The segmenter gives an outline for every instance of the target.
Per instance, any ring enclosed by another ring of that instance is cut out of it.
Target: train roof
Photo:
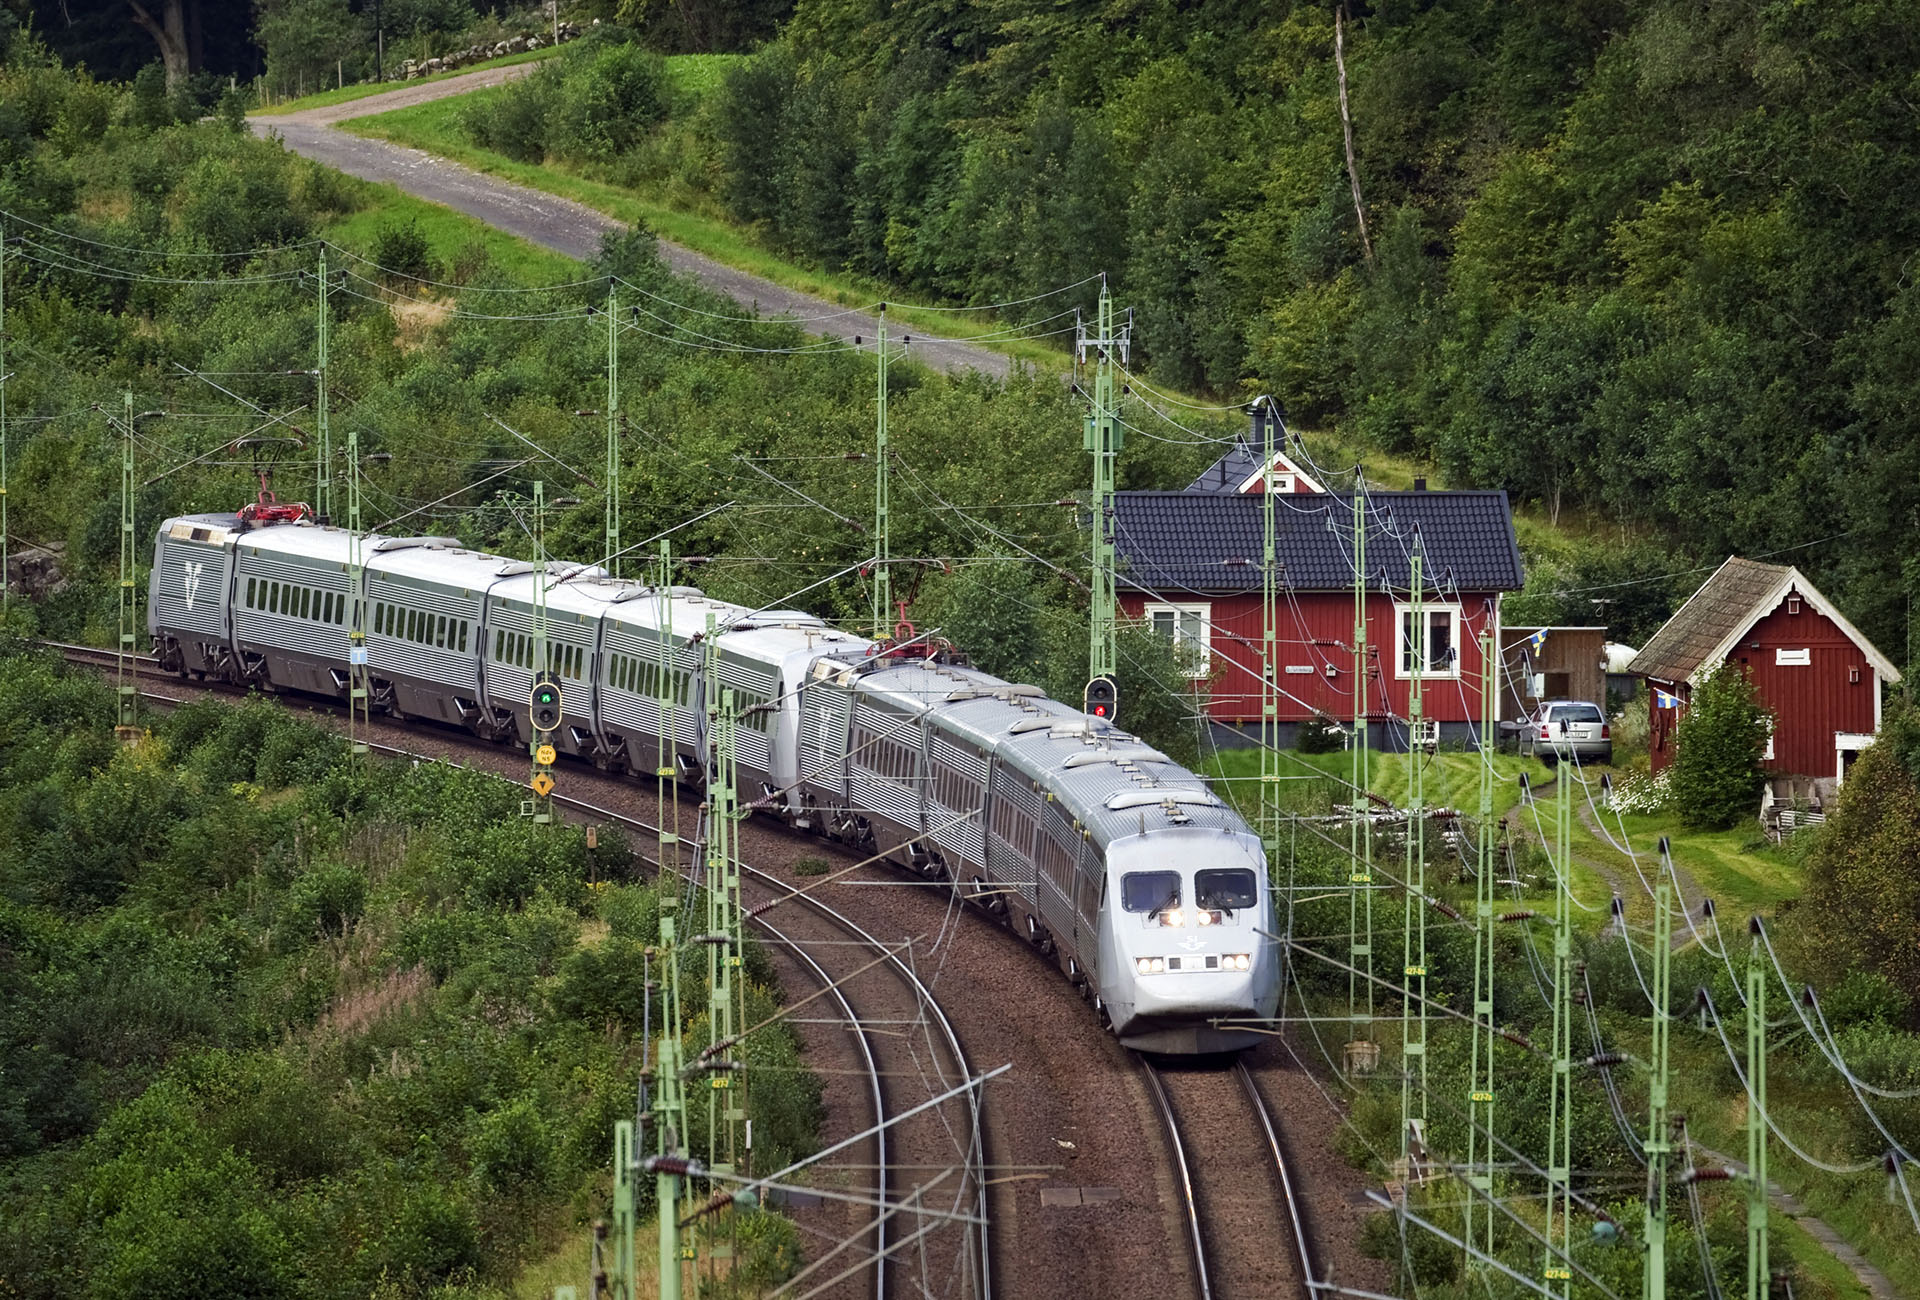
[[[1198,776],[1133,735],[1044,695],[1037,687],[1008,682],[977,670],[927,663],[899,663],[860,674],[857,687],[930,719],[938,729],[971,741],[1032,780],[1041,781],[1102,845],[1116,837],[1170,825],[1246,833],[1244,821]]]

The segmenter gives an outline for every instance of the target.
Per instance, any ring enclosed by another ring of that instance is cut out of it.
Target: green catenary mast
[[[605,514],[605,551],[612,576],[617,579],[620,573],[621,559],[620,479],[621,471],[618,353],[617,293],[610,286],[606,308],[607,338],[606,446],[605,452],[607,491]]]
[[[1770,1248],[1769,1235],[1766,1031],[1766,978],[1760,960],[1761,919],[1756,915],[1749,924],[1753,939],[1746,976],[1747,992],[1747,1066],[1749,1095],[1747,1113],[1747,1300],[1768,1300],[1770,1289]]]
[[[1491,1202],[1495,1153],[1493,1136],[1495,1023],[1493,1016],[1494,960],[1494,821],[1493,817],[1495,697],[1494,652],[1491,628],[1483,628],[1478,641],[1481,664],[1480,776],[1476,872],[1473,1032],[1468,1088],[1467,1177],[1471,1191],[1465,1202],[1465,1241],[1470,1265],[1493,1255],[1494,1210]]]
[[[1571,868],[1572,779],[1561,773],[1556,780],[1555,919],[1553,942],[1553,1015],[1547,1171],[1548,1197],[1547,1241],[1543,1275],[1549,1295],[1565,1300],[1571,1289],[1570,1255],[1572,1206],[1571,1183],[1571,1075],[1572,1045]],[[1573,761],[1563,755],[1560,762]]]
[[[1652,1004],[1652,1031],[1650,1047],[1648,1136],[1645,1145],[1648,1178],[1644,1202],[1643,1227],[1643,1300],[1665,1300],[1668,1213],[1667,1204],[1669,1159],[1672,1149],[1668,1110],[1672,927],[1670,874],[1666,874],[1656,888]],[[1670,873],[1669,842],[1663,835],[1659,849]]]
[[[360,456],[357,421],[350,420],[347,438],[346,522],[349,535],[349,751],[356,757],[369,754],[371,688],[366,635],[367,607],[365,548],[361,503]]]
[[[1353,741],[1351,789],[1353,802],[1349,879],[1349,1017],[1352,1039],[1348,1056],[1350,1072],[1361,1061],[1371,1070],[1372,1054],[1360,1055],[1360,1043],[1372,1044],[1374,1003],[1372,948],[1372,841],[1368,793],[1370,780],[1369,681],[1372,666],[1369,658],[1366,559],[1366,493],[1364,477],[1356,471],[1352,510],[1354,548]]]
[[[1263,631],[1261,668],[1262,688],[1260,832],[1268,857],[1270,874],[1277,846],[1279,769],[1277,612],[1279,579],[1277,556],[1273,466],[1275,458],[1274,429],[1277,416],[1270,397],[1255,399],[1263,435],[1262,504],[1263,549],[1262,568],[1263,590],[1262,603]]]
[[[1123,365],[1127,359],[1128,339],[1125,331],[1116,334],[1111,296],[1103,273],[1101,280],[1096,335],[1078,334],[1078,358],[1083,365],[1091,348],[1096,358],[1092,408],[1086,421],[1083,445],[1093,458],[1092,519],[1092,589],[1090,627],[1089,678],[1113,677],[1116,671],[1116,620],[1114,508],[1116,458],[1124,440],[1117,419],[1114,372],[1116,351]]]
[[[136,639],[135,540],[134,426],[133,395],[129,389],[124,395],[124,419],[122,430],[119,590],[119,619],[116,664],[117,726],[122,740],[130,740],[135,733],[137,688],[134,683],[132,658]]]
[[[331,522],[334,505],[330,436],[328,379],[330,308],[326,252],[324,244],[319,252],[316,303],[317,360],[316,379],[316,480],[315,511],[322,522]]]
[[[1428,1114],[1427,1081],[1427,960],[1425,870],[1425,729],[1423,683],[1430,668],[1421,535],[1415,528],[1410,558],[1411,634],[1408,638],[1409,671],[1407,817],[1403,930],[1402,1079],[1401,1154],[1412,1178],[1416,1162],[1423,1159]]]
[[[883,301],[879,306],[876,345],[877,376],[875,430],[874,533],[875,556],[871,592],[871,615],[872,635],[875,640],[883,640],[892,628],[894,615],[890,577],[890,460],[888,418],[888,344],[886,324],[886,305]]]

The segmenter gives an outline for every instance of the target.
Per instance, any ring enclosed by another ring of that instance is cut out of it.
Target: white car
[[[1521,736],[1522,753],[1532,753],[1550,767],[1564,757],[1579,765],[1610,764],[1612,760],[1611,734],[1603,710],[1594,703],[1566,700],[1549,700],[1541,703],[1524,727]]]

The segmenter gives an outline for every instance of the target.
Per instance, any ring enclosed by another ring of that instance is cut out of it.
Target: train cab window
[[[1196,873],[1196,905],[1204,910],[1231,911],[1257,906],[1257,881],[1253,871],[1245,868],[1202,870]]]
[[[1127,872],[1121,879],[1123,909],[1128,912],[1143,913],[1156,912],[1179,904],[1181,896],[1181,879],[1179,873],[1173,871]]]

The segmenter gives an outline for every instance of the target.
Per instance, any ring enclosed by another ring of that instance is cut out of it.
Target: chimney
[[[1428,490],[1426,477],[1416,477],[1413,481],[1413,491],[1418,492],[1425,492]]]

